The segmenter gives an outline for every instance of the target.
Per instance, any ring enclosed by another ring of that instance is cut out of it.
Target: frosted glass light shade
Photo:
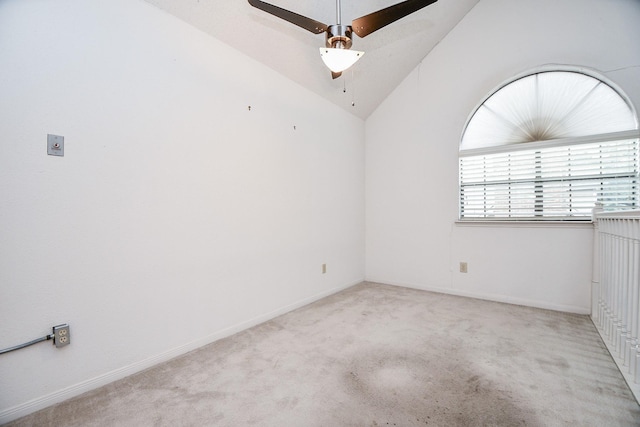
[[[320,53],[324,63],[332,72],[339,73],[349,68],[359,59],[364,55],[364,51],[356,51],[348,49],[332,48],[328,48],[320,48]]]

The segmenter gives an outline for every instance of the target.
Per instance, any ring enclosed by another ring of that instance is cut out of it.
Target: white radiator
[[[640,350],[638,333],[640,328],[640,211],[603,212],[597,206],[594,212],[594,224],[595,228],[592,293],[592,319],[633,392],[640,388]]]

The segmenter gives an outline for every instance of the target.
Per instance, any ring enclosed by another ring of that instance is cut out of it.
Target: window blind
[[[509,147],[500,147],[504,151],[475,154],[460,153],[459,165],[460,205],[460,218],[491,220],[509,219],[532,220],[587,220],[591,218],[591,212],[596,202],[602,202],[605,210],[638,209],[638,138],[595,142],[558,141],[551,144],[523,144],[515,149],[507,151]]]

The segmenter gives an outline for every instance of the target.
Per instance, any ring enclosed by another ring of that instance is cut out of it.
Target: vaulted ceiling
[[[420,62],[462,19],[480,0],[441,0],[402,19],[362,39],[354,36],[353,49],[364,51],[365,55],[340,78],[333,80],[329,71],[322,62],[318,48],[325,45],[324,35],[316,35],[250,6],[246,0],[145,0],[253,58],[362,119],[368,117],[391,92]],[[267,0],[273,4],[330,25],[336,23],[336,2],[329,0],[313,0],[301,2],[294,0]],[[395,4],[401,0],[342,0],[341,5],[342,24],[349,24],[356,18]]]

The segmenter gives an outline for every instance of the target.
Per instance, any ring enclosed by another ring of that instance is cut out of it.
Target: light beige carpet
[[[640,410],[588,317],[464,298],[384,285],[364,283],[133,376],[23,418],[11,426],[400,426],[640,426]]]

